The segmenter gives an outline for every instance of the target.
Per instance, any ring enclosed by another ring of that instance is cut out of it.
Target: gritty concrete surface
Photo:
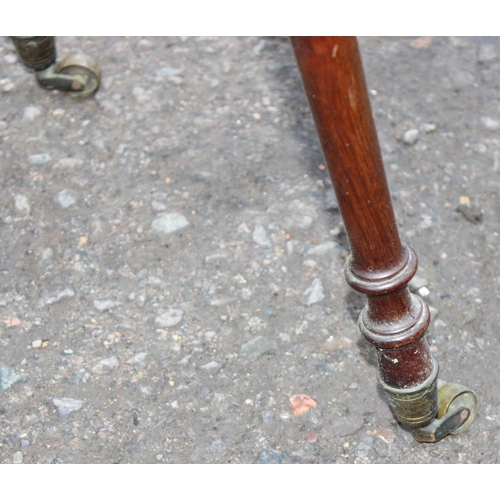
[[[360,38],[360,43],[378,132],[402,239],[413,246],[421,260],[415,289],[434,309],[428,340],[441,365],[441,378],[474,388],[479,400],[477,419],[467,432],[433,444],[419,444],[396,424],[377,382],[373,349],[361,339],[355,322],[365,300],[345,285],[342,268],[349,249],[288,39],[279,37],[57,38],[59,55],[83,51],[100,61],[103,82],[96,96],[79,102],[60,92],[40,89],[29,71],[20,63],[9,38],[0,38],[0,462],[15,463],[498,463],[500,440],[500,394],[498,366],[500,178],[500,38]]]

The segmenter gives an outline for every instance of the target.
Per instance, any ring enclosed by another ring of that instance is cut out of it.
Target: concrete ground
[[[419,444],[395,422],[377,382],[373,349],[361,339],[355,322],[365,300],[345,284],[342,267],[349,250],[289,41],[281,37],[240,37],[57,38],[59,56],[82,51],[99,60],[103,83],[95,96],[82,101],[38,87],[32,74],[20,63],[9,38],[2,37],[0,45],[0,459],[1,463],[495,463],[499,462],[500,398],[498,362],[500,133],[500,38],[362,37],[360,42],[371,100],[402,239],[414,247],[420,259],[418,291],[433,309],[434,318],[428,333],[431,349],[440,362],[441,378],[465,385],[477,392],[478,416],[469,431],[434,444]],[[292,410],[298,394],[309,410],[299,416]]]

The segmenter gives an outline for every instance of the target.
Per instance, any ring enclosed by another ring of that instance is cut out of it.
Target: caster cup
[[[451,413],[460,407],[466,407],[470,412],[469,416],[463,424],[449,434],[456,435],[462,433],[470,427],[475,418],[477,410],[477,398],[474,392],[465,387],[458,384],[448,383],[438,379],[438,411],[437,418],[439,419],[448,413]]]
[[[66,75],[75,79],[71,84],[72,90],[68,89],[67,92],[71,97],[78,98],[84,98],[93,95],[97,90],[99,86],[101,77],[101,71],[99,66],[95,60],[88,56],[83,54],[71,54],[56,62],[55,73],[62,75]]]

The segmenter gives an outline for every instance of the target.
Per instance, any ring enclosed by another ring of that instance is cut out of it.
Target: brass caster
[[[62,75],[67,75],[73,78],[71,89],[67,89],[67,93],[72,97],[79,98],[87,97],[93,95],[97,90],[99,86],[101,77],[101,71],[99,66],[95,60],[84,54],[71,54],[56,62],[55,73]]]
[[[456,384],[448,383],[438,380],[438,409],[437,418],[427,426],[413,429],[412,434],[417,441],[430,443],[436,442],[449,435],[456,435],[461,433],[468,429],[472,423],[475,417],[477,409],[477,399],[475,393],[463,386]]]
[[[465,387],[458,384],[448,383],[438,379],[438,419],[462,406],[467,408],[470,412],[468,419],[459,427],[449,434],[456,435],[462,433],[470,427],[475,418],[477,410],[477,398],[474,392]]]

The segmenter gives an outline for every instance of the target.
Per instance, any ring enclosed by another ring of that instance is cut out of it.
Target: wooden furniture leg
[[[359,317],[359,327],[363,335],[376,349],[380,382],[400,423],[411,430],[418,441],[436,441],[449,433],[461,432],[470,425],[475,413],[475,396],[470,392],[455,399],[453,408],[448,407],[438,415],[438,362],[431,353],[424,335],[430,321],[429,309],[420,297],[410,293],[407,285],[417,270],[417,258],[413,249],[400,240],[383,165],[356,37],[292,37],[292,43],[346,230],[351,250],[345,266],[346,279],[351,287],[367,295],[367,304]]]

